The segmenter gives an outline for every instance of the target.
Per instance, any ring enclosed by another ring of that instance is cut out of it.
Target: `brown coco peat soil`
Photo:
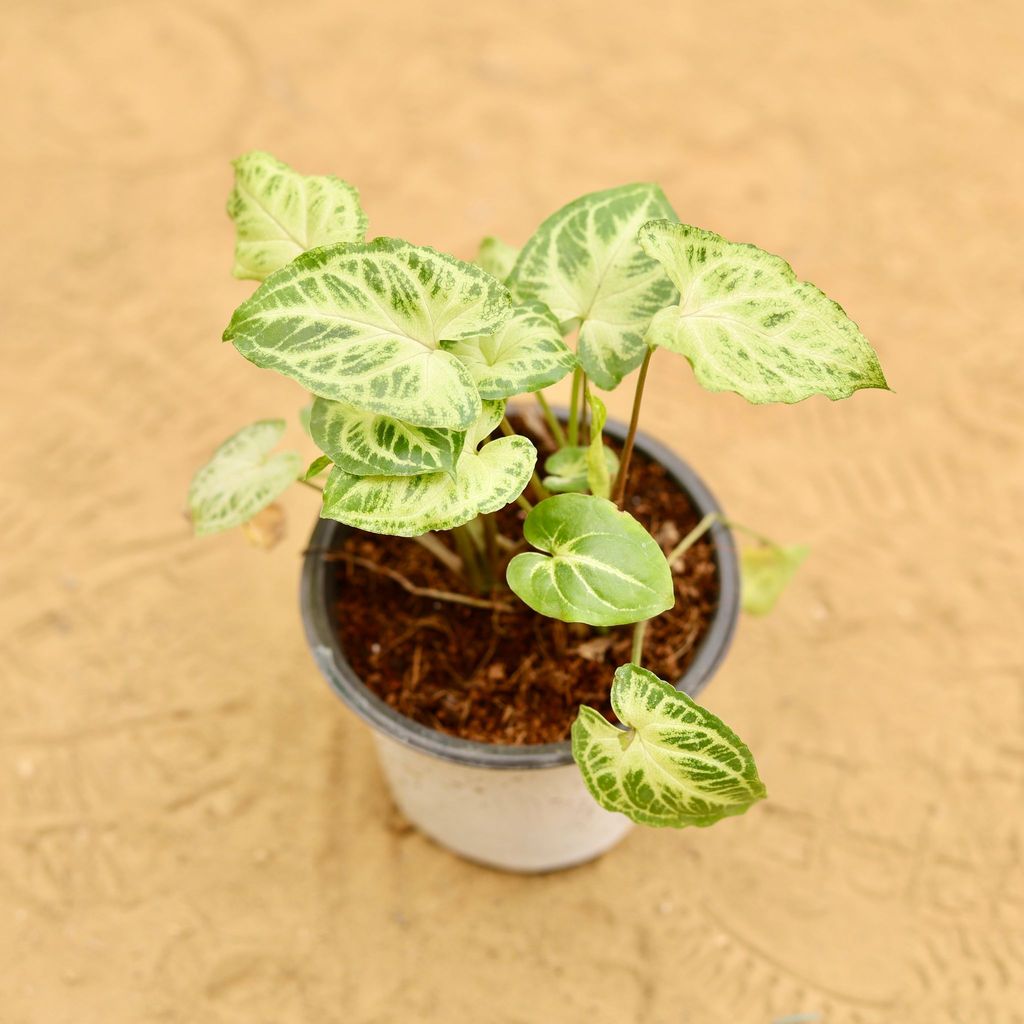
[[[476,608],[415,595],[380,570],[383,566],[417,587],[472,594],[459,578],[413,540],[352,533],[343,548],[326,556],[337,566],[332,582],[338,633],[351,665],[370,688],[400,713],[438,730],[472,740],[515,745],[547,743],[566,739],[580,703],[589,704],[614,721],[608,698],[614,669],[630,660],[632,626],[617,627],[603,634],[585,625],[563,623],[536,614],[506,590],[492,593],[510,609]],[[688,550],[674,574],[677,605],[648,624],[644,648],[644,667],[674,682],[688,667],[717,603],[719,587],[710,541],[703,539]],[[650,530],[666,552],[699,521],[689,501],[660,465],[635,451],[625,508]],[[497,514],[500,532],[521,544],[505,558],[527,548],[521,537],[525,512],[513,504]],[[528,428],[517,422],[517,429],[532,436],[540,450],[539,466],[551,449],[549,436],[531,420]]]

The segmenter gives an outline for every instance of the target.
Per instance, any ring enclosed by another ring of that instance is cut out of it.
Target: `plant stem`
[[[580,443],[585,446],[589,445],[591,438],[591,416],[587,414],[593,412],[590,410],[589,395],[589,389],[586,374],[583,379],[581,409],[580,416],[581,423],[580,428]]]
[[[636,387],[630,422],[621,457],[620,467],[612,494],[612,500],[621,508],[624,502],[625,490],[637,430],[644,387],[649,366],[654,351],[653,347],[648,347],[641,365]]]
[[[649,620],[644,619],[636,623],[634,627],[632,642],[631,658],[631,662],[638,666],[642,666],[643,648],[645,633]]]
[[[584,371],[578,366],[574,371],[571,387],[570,407],[568,421],[568,444],[575,447],[578,443],[578,421],[579,393]]]
[[[567,440],[565,433],[561,424],[554,415],[553,412],[542,391],[538,391],[534,393],[538,402],[541,407],[544,418],[551,432],[558,447],[565,447]]]
[[[531,484],[535,494],[540,502],[551,495],[543,485],[535,470],[531,477]],[[500,426],[501,431],[507,436],[516,436],[516,432],[506,417],[503,417]]]
[[[453,528],[452,532],[465,572],[468,581],[474,589],[481,593],[487,592],[486,579],[480,557],[480,553],[474,540],[466,525]]]
[[[524,495],[520,495],[516,500],[517,503],[528,515],[534,507]]]
[[[485,542],[486,556],[490,566],[492,578],[496,580],[499,576],[499,567],[500,555],[498,541],[498,531],[495,517],[493,513],[482,516],[483,529]]]
[[[309,480],[299,479],[298,482],[323,494],[323,487]]]
[[[459,576],[463,575],[463,565],[458,556],[445,546],[434,533],[428,533],[410,538],[426,549],[447,567]]]
[[[666,558],[670,566],[704,534],[718,521],[723,518],[716,512],[709,512],[700,521],[671,551]]]

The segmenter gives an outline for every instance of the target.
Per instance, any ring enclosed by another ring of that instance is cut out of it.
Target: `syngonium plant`
[[[224,335],[248,360],[297,381],[313,398],[304,421],[321,454],[307,469],[297,452],[274,452],[286,426],[282,419],[255,422],[226,441],[193,479],[188,502],[196,533],[209,534],[245,523],[298,480],[321,490],[315,479],[326,473],[320,515],[372,533],[415,538],[482,593],[505,585],[537,614],[599,628],[635,623],[632,661],[615,671],[610,698],[619,726],[583,705],[572,728],[572,750],[587,786],[600,805],[651,826],[703,826],[744,811],[766,794],[748,747],[717,717],[641,665],[645,624],[675,604],[671,566],[719,517],[708,516],[668,554],[622,506],[648,366],[658,348],[686,359],[703,388],[736,393],[753,403],[795,403],[817,394],[840,400],[863,388],[888,388],[875,352],[845,312],[776,255],[679,222],[660,187],[634,183],[582,196],[551,215],[519,251],[493,238],[484,239],[475,264],[394,238],[365,239],[367,224],[356,189],[333,176],[305,177],[263,151],[238,158],[228,211],[236,226],[234,275],[261,283],[234,313]],[[782,547],[754,533],[757,545],[741,553],[743,607],[754,613],[768,612],[807,552],[802,546]],[[638,367],[633,413],[620,458],[603,443],[604,405],[593,389],[614,389]],[[516,434],[505,415],[509,398],[533,394],[559,447],[536,473],[537,451],[529,438]],[[503,554],[494,513],[514,501],[527,510],[522,533],[533,550],[512,556],[500,581]],[[571,404],[565,426],[553,415],[542,390],[572,374]]]

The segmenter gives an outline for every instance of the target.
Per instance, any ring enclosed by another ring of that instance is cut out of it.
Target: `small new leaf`
[[[483,399],[504,399],[517,394],[537,391],[561,380],[575,365],[576,359],[562,339],[558,321],[543,303],[530,302],[516,308],[512,317],[495,334],[446,344],[445,348],[465,364],[474,380]]]
[[[554,494],[574,492],[585,492],[588,488],[591,448],[584,446],[565,446],[547,458],[544,465],[546,475],[542,481],[545,488]],[[609,479],[613,478],[618,471],[619,461],[615,452],[607,446],[603,446],[603,455]]]
[[[332,461],[328,456],[324,455],[319,457],[312,461],[306,471],[301,478],[304,481],[311,481],[321,474],[332,465]]]
[[[643,250],[662,265],[680,291],[680,304],[663,310],[652,320],[646,341],[682,355],[691,363],[700,385],[711,391],[733,391],[753,403],[795,403],[819,393],[833,400],[845,398],[861,388],[888,388],[874,350],[842,308],[809,283],[800,281],[786,261],[754,246],[731,242],[712,232],[663,220],[645,223],[638,236]]]
[[[590,425],[591,439],[587,454],[587,481],[591,493],[601,498],[609,498],[611,488],[608,464],[604,454],[607,450],[603,444],[602,433],[607,417],[606,408],[603,402],[588,389],[588,401],[591,412],[591,421]]]
[[[315,443],[345,472],[361,476],[378,475],[405,476],[439,472],[452,472],[463,447],[465,433],[456,431],[413,426],[395,418],[361,410],[346,402],[318,398],[314,401],[310,424],[310,433]]]
[[[493,277],[502,282],[506,281],[518,257],[520,250],[493,236],[488,236],[482,240],[475,263]]]
[[[578,354],[581,365],[595,385],[606,390],[616,387],[623,377],[639,365],[645,352],[644,335],[654,313],[677,301],[677,293],[662,268],[639,247],[635,236],[641,225],[651,218],[677,218],[658,185],[632,184],[582,196],[547,218],[523,248],[507,282],[518,300],[538,299],[548,305],[565,329],[580,323]]]
[[[804,545],[783,546],[763,545],[758,547],[744,549],[740,556],[741,582],[741,605],[744,611],[759,615],[768,613],[772,610],[781,594],[809,553],[809,548]]]
[[[241,525],[270,504],[302,474],[302,460],[297,452],[270,453],[285,431],[284,419],[260,420],[240,430],[217,448],[209,462],[199,469],[193,478],[188,495],[189,511],[196,535],[208,535]]]
[[[314,395],[342,401],[419,426],[465,430],[480,413],[480,397],[467,367],[440,344],[496,332],[513,313],[508,290],[480,269],[436,251],[393,239],[379,238],[369,243],[327,246],[304,254],[271,276],[236,311],[224,335],[250,361],[295,379]]]
[[[605,809],[625,814],[637,823],[658,827],[708,826],[728,816],[739,815],[767,795],[749,748],[717,717],[649,671],[628,663],[616,671],[611,692],[612,709],[629,731],[619,729],[590,707],[582,706],[572,728],[572,752],[590,792]]]
[[[227,204],[228,213],[236,225],[234,277],[260,280],[289,263],[304,251],[330,243],[363,241],[368,221],[360,206],[358,192],[354,187],[333,176],[303,176],[266,152],[252,151],[234,161],[235,183]]]
[[[562,494],[541,501],[527,514],[523,534],[529,543],[547,554],[528,552],[516,555],[507,566],[508,585],[527,605],[543,615],[569,622],[582,622],[599,627],[630,623],[656,616],[674,605],[674,594],[671,572],[661,548],[639,523],[608,500],[588,495]]]

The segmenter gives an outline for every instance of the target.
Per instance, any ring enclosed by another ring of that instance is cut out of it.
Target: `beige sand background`
[[[1024,14],[1019,4],[647,2],[385,3],[291,2],[5,2],[0,49],[3,407],[0,602],[0,1020],[5,1024],[378,1024],[393,1022],[760,1024],[801,1012],[828,1024],[1003,1024],[1024,1020],[1024,793],[1021,274]],[[772,800],[710,831],[636,832],[609,857],[577,871],[538,878],[510,877],[461,862],[406,828],[390,808],[364,729],[327,691],[305,650],[295,599],[299,553],[316,512],[309,494],[288,496],[289,538],[271,554],[248,549],[240,535],[194,542],[181,515],[190,472],[238,424],[299,409],[298,389],[245,363],[218,335],[249,286],[229,278],[231,231],[223,212],[231,156],[258,145],[310,172],[332,170],[359,184],[374,234],[397,234],[469,257],[485,232],[522,242],[546,213],[586,190],[637,179],[659,180],[684,219],[779,252],[851,310],[877,346],[896,392],[770,409],[700,392],[685,366],[659,355],[648,395],[646,425],[693,461],[737,518],[814,548],[814,556],[771,620],[748,621],[706,701],[752,743]]]

